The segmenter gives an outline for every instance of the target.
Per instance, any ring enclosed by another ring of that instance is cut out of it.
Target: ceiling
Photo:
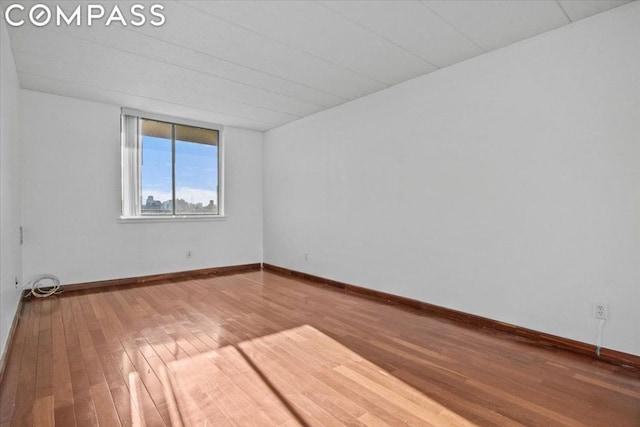
[[[22,88],[257,130],[267,130],[415,77],[420,76],[621,5],[629,1],[550,0],[460,1],[158,1],[151,2],[136,1],[148,7],[156,2],[165,6],[166,23],[162,27],[113,24],[107,27],[102,20],[92,26],[36,27],[29,24],[8,28],[20,83]],[[70,11],[81,2],[21,1],[27,12],[32,4],[62,5]],[[132,2],[99,1],[109,12],[115,4],[128,12]],[[1,0],[2,8],[17,2]]]

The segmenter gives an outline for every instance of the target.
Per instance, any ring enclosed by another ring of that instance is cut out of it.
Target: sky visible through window
[[[176,140],[176,155],[175,176],[176,184],[176,200],[183,200],[186,204],[177,204],[177,210],[188,212],[195,212],[198,206],[205,209],[213,201],[216,207],[213,213],[217,213],[218,163],[217,159],[218,151],[218,146]],[[154,201],[162,203],[161,211],[171,210],[172,191],[171,152],[171,140],[149,136],[143,136],[142,142],[141,192],[143,211],[151,195]]]

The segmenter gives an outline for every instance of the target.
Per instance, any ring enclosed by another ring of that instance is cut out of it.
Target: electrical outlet
[[[606,320],[609,318],[609,314],[608,305],[605,303],[594,303],[594,318],[597,319],[602,319]]]
[[[304,254],[304,259],[305,261],[309,261],[309,254],[307,253]]]
[[[19,281],[17,276],[15,276],[15,289],[18,289],[19,285]]]
[[[191,257],[192,253],[190,250],[187,250],[186,253],[186,257],[189,258]]]

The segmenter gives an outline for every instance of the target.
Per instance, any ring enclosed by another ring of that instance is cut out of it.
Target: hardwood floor
[[[0,390],[0,426],[31,425],[87,426],[148,425],[225,425],[233,422],[256,425],[407,425],[554,426],[640,426],[640,373],[568,353],[541,348],[526,340],[461,325],[404,307],[383,304],[368,298],[263,271],[256,271],[234,275],[70,292],[47,299],[25,302]]]

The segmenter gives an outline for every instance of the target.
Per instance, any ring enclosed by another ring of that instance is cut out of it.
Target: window
[[[222,216],[220,127],[123,109],[122,120],[122,168],[123,186],[122,217],[127,218],[161,217],[165,218],[207,216]]]

